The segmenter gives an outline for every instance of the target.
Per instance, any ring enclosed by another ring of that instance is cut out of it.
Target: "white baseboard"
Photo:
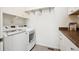
[[[39,45],[44,46],[50,48],[51,48],[54,49],[52,48],[58,49],[59,49],[59,48],[52,46],[54,47],[44,44],[40,43],[36,43],[36,45]]]

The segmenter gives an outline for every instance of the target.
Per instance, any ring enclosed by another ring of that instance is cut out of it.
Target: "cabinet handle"
[[[73,12],[73,10],[70,11]]]
[[[60,40],[62,40],[61,37]]]
[[[59,37],[60,41],[61,40],[63,39]]]
[[[71,48],[71,50],[76,50],[73,48]]]
[[[2,39],[1,37],[0,42],[4,40]]]
[[[27,34],[26,32],[25,34]]]

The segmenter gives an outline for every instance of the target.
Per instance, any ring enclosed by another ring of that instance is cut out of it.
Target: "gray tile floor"
[[[50,49],[49,49],[46,47],[38,45],[34,45],[36,46],[30,51],[55,51]]]

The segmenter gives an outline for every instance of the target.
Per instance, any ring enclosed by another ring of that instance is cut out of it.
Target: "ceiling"
[[[42,8],[44,7],[1,7],[4,9],[11,9],[23,11],[27,11],[37,9]]]
[[[41,7],[18,7],[19,10],[20,9],[23,11],[35,10],[36,9],[43,8]],[[16,8],[17,10],[17,7],[15,7]]]

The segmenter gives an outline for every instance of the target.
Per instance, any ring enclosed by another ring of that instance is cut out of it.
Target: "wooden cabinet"
[[[59,36],[60,42],[60,50],[63,51],[75,51],[79,50],[79,48],[69,39],[62,33],[60,32]]]
[[[68,15],[79,15],[79,7],[69,7],[68,10]]]

